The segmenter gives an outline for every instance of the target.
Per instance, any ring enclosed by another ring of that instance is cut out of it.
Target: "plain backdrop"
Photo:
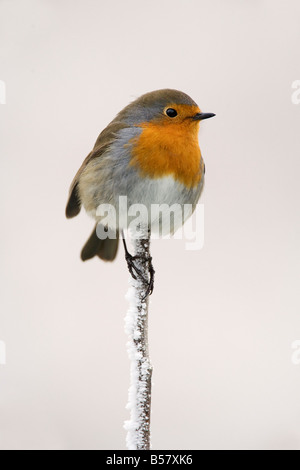
[[[106,264],[97,259],[84,263],[80,262],[79,253],[94,224],[83,211],[77,219],[65,220],[64,211],[70,182],[99,134],[122,107],[143,93],[160,88],[176,88],[189,94],[205,112],[216,112],[216,117],[201,124],[199,140],[206,166],[205,209],[205,244],[201,251],[186,251],[184,241],[156,239],[151,246],[157,278],[150,306],[150,349],[153,367],[152,449],[300,449],[300,365],[292,362],[292,343],[300,338],[299,255],[300,225],[299,205],[300,145],[299,133],[300,106],[292,102],[292,83],[300,77],[299,61],[300,39],[300,4],[298,0],[210,0],[0,0],[0,79],[6,84],[6,104],[0,104],[1,142],[0,202],[1,206],[1,293],[0,340],[6,344],[6,365],[0,365],[0,449],[124,449],[127,393],[129,384],[129,365],[124,328],[128,275],[122,249],[115,263]]]

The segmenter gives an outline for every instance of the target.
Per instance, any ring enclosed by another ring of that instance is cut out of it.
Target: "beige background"
[[[126,409],[129,369],[124,328],[128,274],[122,252],[111,266],[96,260],[83,264],[78,256],[94,223],[83,213],[71,222],[63,218],[69,183],[100,132],[124,105],[146,91],[167,87],[181,89],[197,101],[203,111],[217,113],[217,117],[202,124],[199,139],[206,165],[205,214],[205,247],[199,252],[186,251],[182,241],[153,241],[152,251],[157,274],[150,314],[150,348],[154,371],[152,427],[153,449],[300,449],[300,365],[292,364],[292,342],[300,338],[299,263],[300,105],[291,104],[292,82],[300,78],[299,60],[300,32],[300,1],[256,0],[186,0],[108,0],[0,0],[0,78],[7,86],[6,104],[0,106],[1,134],[1,297],[0,340],[6,342],[7,364],[0,367],[0,448],[7,449],[121,449],[125,447],[124,420],[129,418]]]

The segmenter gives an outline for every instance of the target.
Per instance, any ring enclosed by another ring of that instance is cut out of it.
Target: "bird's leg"
[[[124,233],[122,230],[122,236],[123,244],[125,252],[125,258],[127,263],[128,269],[133,279],[137,280],[137,278],[133,271],[145,282],[141,271],[139,270],[134,262],[137,259],[141,257],[139,256],[135,256],[129,253],[126,243],[124,235]]]
[[[128,251],[125,239],[124,233],[122,230],[122,237],[125,254],[125,258],[127,263],[128,269],[133,279],[137,280],[137,275],[141,279],[144,284],[148,286],[145,295],[143,301],[147,296],[152,294],[154,287],[154,277],[155,271],[153,267],[152,261],[152,257],[146,257],[142,255],[133,255]],[[136,260],[140,260],[147,263],[147,267],[149,272],[150,278],[149,282],[144,276],[141,270],[137,266],[135,262]]]

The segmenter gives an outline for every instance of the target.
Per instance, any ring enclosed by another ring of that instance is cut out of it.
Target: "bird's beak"
[[[197,114],[193,116],[193,120],[199,121],[202,120],[210,118],[215,116],[215,114],[213,113],[197,113]]]

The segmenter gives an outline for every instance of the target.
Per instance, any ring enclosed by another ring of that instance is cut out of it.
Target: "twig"
[[[129,340],[127,346],[129,356],[131,363],[131,382],[129,390],[129,399],[127,407],[130,411],[130,420],[125,422],[124,426],[127,431],[126,443],[129,450],[146,450],[150,449],[150,423],[151,401],[151,389],[152,367],[150,362],[148,344],[148,296],[149,292],[148,285],[145,281],[150,279],[150,275],[149,270],[151,266],[150,245],[150,234],[148,230],[143,233],[143,238],[132,240],[135,253],[135,262],[137,267],[141,272],[142,276],[131,277],[129,290],[127,295],[130,305],[125,319],[126,331],[129,336]]]

